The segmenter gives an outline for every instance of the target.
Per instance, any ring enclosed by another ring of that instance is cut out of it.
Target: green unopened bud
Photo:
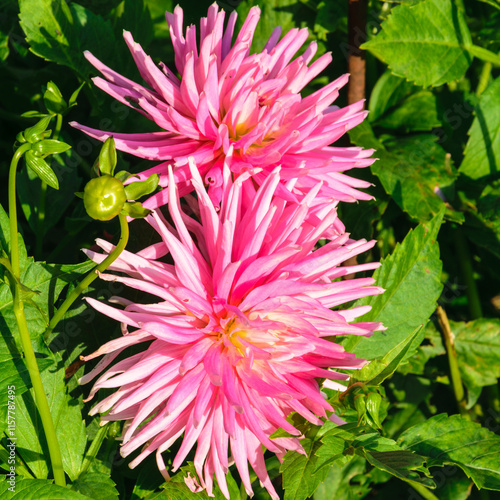
[[[43,98],[45,106],[49,113],[56,114],[62,114],[67,110],[67,105],[59,89],[55,83],[51,81],[49,81],[45,92]]]
[[[103,176],[92,179],[86,185],[84,191],[84,205],[89,216],[97,220],[106,221],[110,220],[120,214],[127,200],[123,184],[117,179],[108,175]]]

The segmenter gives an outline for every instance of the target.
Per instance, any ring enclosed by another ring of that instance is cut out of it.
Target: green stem
[[[63,317],[69,308],[85,289],[98,277],[98,273],[105,271],[116,259],[124,249],[128,241],[129,235],[129,230],[127,221],[127,217],[123,215],[119,215],[120,226],[121,232],[119,242],[105,260],[104,260],[82,280],[78,286],[68,295],[63,303],[52,318],[46,331],[44,336],[48,336]]]
[[[491,74],[492,68],[492,63],[490,62],[485,62],[481,71],[478,86],[476,91],[476,95],[479,97],[484,91],[487,88]]]
[[[46,182],[42,181],[41,183],[40,198],[38,213],[36,236],[35,255],[37,259],[42,259],[43,237],[43,233],[45,220],[46,206],[46,202],[47,186]],[[57,140],[60,134],[62,126],[62,122],[63,116],[60,114],[56,114],[56,126],[53,134],[51,139]]]
[[[412,482],[411,484],[412,488],[418,492],[424,499],[429,500],[439,500],[439,498],[435,495],[427,488],[423,485],[416,483]]]
[[[66,484],[61,455],[53,422],[34,352],[24,311],[24,306],[21,296],[20,268],[17,223],[16,188],[16,178],[17,166],[22,155],[31,148],[31,144],[23,144],[16,151],[11,162],[9,174],[9,184],[8,188],[9,198],[10,242],[10,259],[13,278],[13,292],[14,298],[13,307],[25,360],[33,388],[36,406],[40,415],[49,450],[50,459],[54,476],[55,483],[64,487]]]
[[[27,143],[19,147],[14,154],[10,165],[9,176],[9,184],[8,188],[9,204],[10,234],[10,259],[15,279],[19,280],[20,275],[19,254],[17,229],[16,180],[17,166],[23,154],[31,148],[31,144]]]
[[[65,477],[60,449],[58,444],[57,437],[50,410],[33,349],[27,324],[24,312],[24,305],[20,297],[21,291],[19,282],[17,282],[15,287],[14,304],[14,312],[19,330],[22,347],[24,354],[26,363],[33,388],[36,406],[39,412],[48,446],[50,459],[54,476],[55,484],[62,486],[66,485]]]
[[[445,342],[449,363],[451,380],[460,415],[470,420],[470,416],[466,408],[465,393],[460,373],[454,342],[454,336],[451,330],[446,313],[442,307],[438,306],[436,311]]]
[[[454,232],[455,246],[457,251],[457,255],[461,270],[466,286],[466,292],[468,299],[468,305],[471,319],[481,318],[483,315],[477,286],[473,275],[472,260],[469,249],[468,243],[461,229],[456,228]]]
[[[109,426],[107,424],[99,428],[85,456],[83,460],[82,466],[80,472],[80,476],[87,472],[92,462],[97,455],[108,432]]]

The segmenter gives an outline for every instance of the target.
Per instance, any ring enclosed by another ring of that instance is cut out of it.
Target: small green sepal
[[[63,114],[67,110],[68,106],[63,97],[59,89],[55,83],[51,81],[49,81],[45,92],[43,98],[45,106],[48,112],[55,115],[58,114]]]
[[[144,208],[140,202],[126,202],[121,213],[122,215],[126,215],[133,218],[144,218],[152,212],[148,209]]]
[[[98,168],[101,173],[106,175],[113,176],[114,172],[117,162],[117,157],[116,150],[113,137],[109,137],[104,143],[100,151],[98,160]]]
[[[125,186],[125,191],[127,196],[127,200],[136,200],[155,191],[158,185],[159,181],[159,174],[153,174],[143,181],[133,182]]]
[[[132,177],[138,177],[137,175],[129,173],[129,172],[122,170],[123,171],[119,171],[115,176],[115,178],[119,179],[121,182],[125,182],[127,180]]]
[[[74,106],[76,106],[77,102],[76,101],[80,92],[84,86],[86,82],[82,82],[78,88],[73,92],[69,99],[68,104],[68,109]]]
[[[42,157],[38,156],[32,150],[28,150],[25,155],[25,160],[28,167],[32,169],[41,180],[51,187],[55,189],[59,189],[59,184],[58,179],[51,167],[47,163]]]
[[[35,143],[50,136],[51,131],[46,130],[53,116],[51,115],[43,118],[35,125],[26,129],[23,134],[26,141],[31,143]]]
[[[52,139],[46,139],[33,144],[32,149],[37,156],[43,156],[62,153],[70,149],[71,146],[61,141]]]

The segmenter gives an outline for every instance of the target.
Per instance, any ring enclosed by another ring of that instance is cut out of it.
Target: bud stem
[[[126,216],[120,214],[119,217],[121,232],[119,242],[107,258],[94,268],[79,284],[66,298],[51,320],[47,329],[44,335],[46,339],[58,323],[63,317],[69,308],[85,289],[98,277],[98,273],[106,270],[116,259],[121,253],[127,244],[129,236],[129,230]]]
[[[14,299],[13,307],[25,359],[33,389],[37,409],[40,415],[48,447],[55,483],[62,486],[66,485],[65,477],[60,449],[57,440],[55,429],[34,352],[24,311],[24,306],[21,296],[20,268],[17,223],[16,188],[16,180],[17,166],[21,157],[32,147],[29,142],[19,147],[12,158],[9,174],[9,209],[10,231],[10,258],[12,273],[11,285]]]

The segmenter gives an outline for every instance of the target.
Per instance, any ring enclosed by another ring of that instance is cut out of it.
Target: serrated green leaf
[[[455,465],[461,468],[474,482],[480,488],[485,488],[500,491],[500,455],[498,451],[500,447],[500,437],[476,423],[464,419],[457,414],[449,417],[444,413],[431,418],[423,423],[407,429],[398,439],[398,443],[404,448],[409,449],[429,458],[428,466],[447,464]]]
[[[307,439],[302,439],[301,443],[307,455],[303,455],[296,452],[287,452],[284,457],[280,470],[283,475],[283,486],[285,491],[284,500],[304,500],[313,494],[317,486],[325,479],[328,469],[326,468],[316,471],[318,457],[316,453],[318,449],[322,446],[320,442]]]
[[[482,387],[495,384],[500,376],[500,319],[491,319],[481,318],[467,323],[450,321],[450,326],[455,338],[455,347],[457,355],[461,377],[467,388]]]
[[[259,6],[262,12],[252,40],[251,53],[255,52],[257,53],[262,51],[273,31],[278,26],[282,27],[283,34],[296,27],[294,20],[294,14],[300,9],[300,3],[295,0],[269,0],[265,2],[261,2],[257,0],[244,0],[237,7],[238,16],[236,29],[240,29],[250,10],[253,6]]]
[[[116,489],[116,485],[108,475],[101,473],[86,473],[74,481],[71,486],[71,489],[80,493],[90,498],[102,500],[115,500],[119,498],[119,494]]]
[[[64,487],[52,484],[52,481],[36,479],[22,479],[16,478],[15,491],[8,491],[9,483],[6,481],[0,481],[0,497],[5,500],[90,500],[88,497]]]
[[[475,118],[469,131],[469,139],[466,146],[464,154],[464,159],[458,171],[471,179],[477,179],[497,174],[500,170],[500,78],[497,78],[486,90],[481,96],[479,103],[475,109]]]
[[[386,63],[394,74],[407,79],[425,87],[436,86],[462,78],[473,59],[465,48],[472,45],[470,33],[461,10],[450,0],[425,0],[413,5],[402,4],[393,8],[389,17],[382,24],[382,28],[375,38],[361,46]]]
[[[393,110],[378,119],[375,123],[378,127],[405,132],[428,131],[441,125],[437,112],[437,100],[435,95],[429,91],[423,90],[410,95]]]
[[[365,482],[366,474],[366,459],[356,456],[351,460],[341,467],[331,467],[324,481],[318,487],[313,496],[313,500],[353,500],[363,498],[371,491],[371,486]],[[362,480],[354,482],[354,478]]]
[[[434,482],[429,478],[430,474],[424,465],[426,459],[409,451],[399,450],[394,451],[374,452],[365,451],[364,456],[371,465],[411,484],[413,482],[424,485],[428,487],[435,488]],[[421,475],[417,472],[423,472],[424,476]]]
[[[55,189],[59,189],[59,182],[57,177],[52,169],[43,158],[35,155],[32,151],[28,151],[25,155],[25,160],[27,165],[32,171],[36,173],[39,178],[50,186]]]
[[[457,175],[449,157],[443,148],[436,143],[436,136],[428,134],[389,139],[383,144],[376,139],[368,123],[363,123],[349,133],[351,140],[357,145],[376,149],[376,156],[380,159],[371,166],[372,171],[380,180],[385,190],[403,210],[418,221],[428,221],[447,205],[436,192],[436,188],[444,190],[452,188]],[[464,216],[460,213],[447,209],[445,218],[461,222]]]
[[[114,47],[114,34],[110,22],[73,2],[69,8],[65,0],[20,0],[20,24],[26,35],[31,51],[40,57],[72,68],[82,77],[87,79],[92,67],[84,58],[84,51],[89,50],[97,57],[111,55]],[[106,43],[101,42],[106,39]]]
[[[368,108],[370,112],[367,119],[371,122],[374,122],[395,107],[418,87],[404,79],[394,75],[389,71],[385,71],[376,83],[369,98],[369,104]]]
[[[357,356],[369,359],[385,356],[390,350],[409,336],[419,326],[425,324],[435,308],[443,286],[440,279],[442,263],[439,258],[439,246],[436,240],[443,217],[442,211],[428,223],[419,225],[416,229],[409,232],[402,244],[398,244],[392,255],[385,259],[373,275],[378,286],[385,288],[385,294],[365,298],[356,302],[357,306],[372,305],[371,311],[362,317],[362,321],[382,321],[387,328],[386,332],[378,332],[369,338],[351,337],[343,342],[348,351],[354,351]]]
[[[420,326],[415,329],[413,333],[402,341],[392,349],[381,359],[376,359],[361,369],[354,371],[351,377],[352,383],[361,382],[367,385],[380,385],[386,379],[392,375],[403,361],[408,358],[408,353],[414,352],[423,339],[425,333],[423,327]]]

